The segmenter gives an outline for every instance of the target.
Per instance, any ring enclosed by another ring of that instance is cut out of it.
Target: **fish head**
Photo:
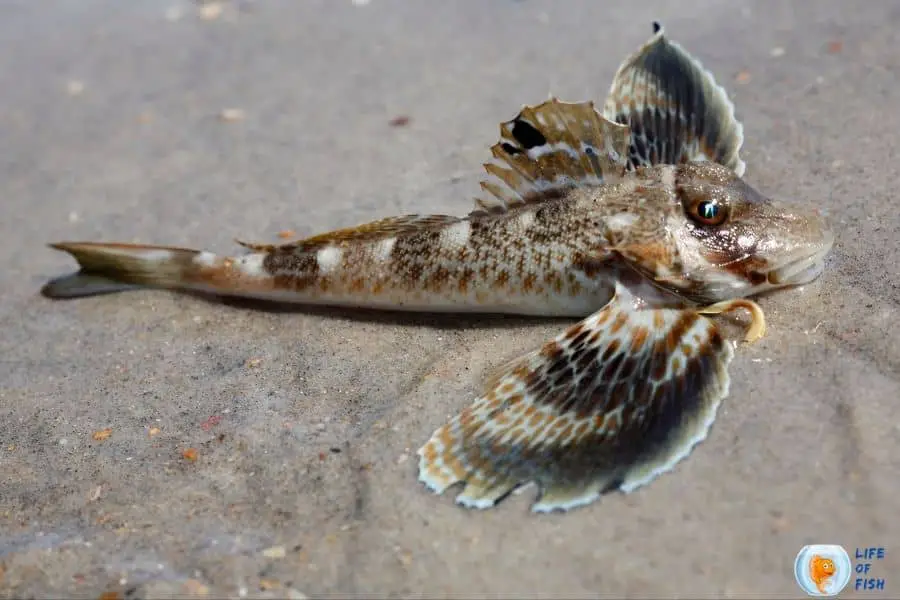
[[[833,246],[834,235],[824,216],[813,206],[800,206],[773,200],[763,195],[728,168],[711,162],[698,162],[673,166],[671,209],[665,217],[666,234],[674,248],[667,269],[659,269],[651,277],[657,285],[695,302],[708,303],[756,295],[767,291],[811,282],[823,272],[825,257]]]

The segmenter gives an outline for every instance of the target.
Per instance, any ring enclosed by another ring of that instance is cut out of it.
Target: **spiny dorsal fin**
[[[579,185],[597,185],[612,176],[617,177],[624,173],[629,136],[628,128],[605,119],[596,109],[593,102],[567,103],[552,97],[544,103],[534,106],[524,106],[515,118],[501,124],[501,139],[491,149],[494,159],[483,166],[491,177],[481,183],[482,189],[488,193],[484,198],[476,198],[473,214],[502,213],[517,206],[542,202],[561,196],[566,190]]]
[[[413,214],[386,218],[354,227],[345,228],[317,235],[301,240],[282,245],[256,244],[235,240],[239,244],[253,251],[270,252],[276,249],[282,250],[294,248],[305,251],[310,251],[330,245],[342,245],[350,242],[373,241],[392,237],[402,234],[451,224],[460,221],[459,217],[444,215],[423,215]]]
[[[629,152],[628,167],[657,164],[675,164],[692,161],[712,161],[731,168],[739,176],[744,176],[745,164],[739,156],[743,138],[743,126],[735,119],[734,106],[724,89],[717,84],[712,74],[678,44],[667,39],[661,25],[654,23],[654,36],[621,64],[616,74],[604,106],[603,117],[631,127],[632,137]]]

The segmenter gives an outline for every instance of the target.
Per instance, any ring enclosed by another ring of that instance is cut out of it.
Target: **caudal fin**
[[[184,287],[189,274],[197,268],[196,258],[201,251],[169,247],[115,243],[71,242],[49,244],[52,248],[66,252],[74,257],[81,268],[79,272],[54,279],[43,286],[41,293],[50,298],[75,298],[116,292],[143,287],[150,287],[174,289]]]

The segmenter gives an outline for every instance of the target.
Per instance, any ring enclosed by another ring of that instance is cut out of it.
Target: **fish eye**
[[[713,226],[722,224],[727,219],[727,212],[726,207],[714,200],[702,200],[692,204],[689,211],[690,216],[700,224],[705,225]]]

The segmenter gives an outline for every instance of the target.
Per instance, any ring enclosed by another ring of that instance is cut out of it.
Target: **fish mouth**
[[[809,283],[818,278],[824,270],[826,256],[833,246],[834,236],[829,232],[825,236],[821,244],[817,244],[814,253],[806,253],[802,256],[794,259],[769,272],[767,276],[768,283],[774,286],[794,286]]]

